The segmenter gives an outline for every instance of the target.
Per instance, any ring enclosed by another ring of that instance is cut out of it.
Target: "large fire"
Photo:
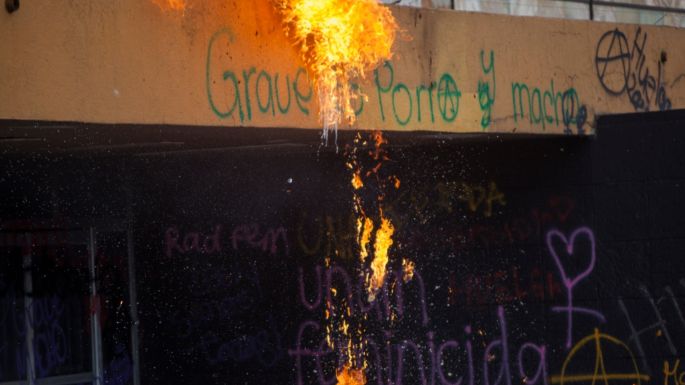
[[[351,124],[355,122],[355,114],[351,101],[358,96],[354,94],[350,81],[356,78],[362,78],[384,60],[390,59],[397,29],[397,25],[389,9],[381,5],[375,0],[274,0],[278,4],[284,19],[287,33],[295,39],[305,62],[313,78],[319,99],[319,116],[324,129],[323,138],[327,140],[329,128],[337,129],[338,125],[344,122]]]

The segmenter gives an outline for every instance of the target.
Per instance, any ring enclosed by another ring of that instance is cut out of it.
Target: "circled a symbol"
[[[618,339],[609,335],[601,333],[596,328],[594,334],[588,336],[579,341],[570,351],[562,367],[561,374],[550,378],[552,384],[558,384],[563,385],[573,383],[601,384],[608,385],[612,382],[639,385],[644,381],[648,381],[650,376],[640,374],[635,358],[627,345]],[[609,371],[604,357],[606,351],[610,351],[620,358],[629,357],[630,367],[628,371]],[[578,356],[580,351],[584,354],[591,354],[594,349],[594,362]],[[589,362],[593,362],[593,368],[569,368],[575,363],[589,366]]]
[[[626,90],[628,78],[630,73],[631,57],[627,39],[624,33],[617,29],[605,32],[600,38],[596,48],[595,62],[598,79],[605,90],[609,93],[615,95],[619,95]]]

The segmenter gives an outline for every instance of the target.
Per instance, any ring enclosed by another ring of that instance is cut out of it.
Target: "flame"
[[[354,189],[353,195],[354,209],[357,216],[356,222],[357,238],[357,243],[360,249],[360,261],[364,264],[370,253],[368,247],[372,239],[374,240],[373,258],[370,264],[370,269],[365,271],[368,296],[370,302],[374,301],[378,292],[383,286],[389,261],[389,249],[393,242],[392,238],[395,229],[391,221],[383,215],[382,203],[385,197],[384,191],[388,180],[398,189],[401,181],[396,176],[392,176],[386,180],[379,179],[379,171],[384,161],[389,159],[383,145],[388,143],[381,131],[376,131],[371,135],[375,147],[367,153],[375,164],[371,169],[362,174],[362,164],[358,161],[356,147],[351,154],[351,159],[346,166],[352,171],[352,178],[351,182]],[[374,174],[382,193],[376,197],[379,203],[378,207],[380,219],[380,225],[376,228],[374,222],[365,212],[362,197],[359,191],[364,186],[362,175],[366,178]],[[403,266],[413,269],[411,262],[403,262]],[[359,143],[361,135],[357,134],[355,144]]]
[[[373,222],[369,217],[365,217],[362,225],[362,220],[358,218],[358,229],[361,234],[359,242],[360,248],[360,257],[362,264],[368,256],[368,245],[369,245],[374,226]]]
[[[374,150],[369,151],[369,155],[376,163],[370,170],[365,173],[367,177],[373,174],[378,174],[381,167],[382,167],[383,161],[389,160],[387,153],[385,149],[383,149],[383,145],[388,143],[387,139],[383,135],[382,131],[378,130],[371,134],[374,142]],[[395,183],[397,187],[398,185],[399,179],[395,178],[397,179]]]
[[[337,370],[336,377],[337,381],[337,385],[362,385],[366,384],[366,378],[364,373],[362,369],[356,369],[352,368],[349,364],[345,364],[341,369]]]
[[[186,7],[186,0],[151,0],[163,10],[184,11]]]
[[[383,159],[381,160],[387,160],[387,157],[383,156],[382,146],[388,143],[387,139],[383,135],[382,131],[378,130],[373,133],[374,146],[375,148],[371,154],[375,160]]]
[[[374,257],[371,266],[372,273],[368,288],[369,294],[369,301],[373,301],[378,291],[382,286],[384,282],[388,260],[388,251],[393,242],[392,236],[394,232],[394,227],[389,219],[383,217],[381,211],[381,223],[380,228],[376,231],[374,247]]]
[[[355,171],[353,174],[353,177],[351,182],[354,189],[356,190],[360,189],[364,185],[360,175],[359,171]]]
[[[351,101],[357,97],[353,91],[350,81],[356,78],[362,78],[383,61],[390,59],[398,25],[389,9],[381,5],[375,0],[275,0],[283,16],[286,33],[295,39],[304,60],[314,81],[320,104],[319,116],[324,128],[324,139],[327,139],[329,127],[336,129],[344,120],[353,125],[355,119],[355,114]]]

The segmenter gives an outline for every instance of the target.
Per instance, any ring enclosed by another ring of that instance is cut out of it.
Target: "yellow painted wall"
[[[55,0],[24,2],[15,14],[0,13],[0,119],[268,127],[319,128],[316,99],[295,49],[283,33],[281,25],[268,0],[242,1],[193,0],[185,12],[163,11],[148,0],[103,0],[81,1]],[[359,108],[357,127],[366,129],[419,130],[470,132],[591,133],[596,115],[685,107],[685,29],[481,14],[397,7],[392,9],[408,39],[397,40],[394,59],[366,77],[359,87],[368,98]]]

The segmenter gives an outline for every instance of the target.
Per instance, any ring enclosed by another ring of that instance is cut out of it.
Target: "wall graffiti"
[[[492,120],[493,106],[495,102],[496,92],[495,58],[494,51],[490,50],[489,59],[486,66],[486,60],[484,56],[484,51],[480,51],[480,56],[481,68],[484,76],[488,78],[487,80],[479,80],[478,85],[478,101],[482,112],[481,125],[482,129],[485,130],[490,126]]]
[[[401,281],[392,276],[385,286],[399,288],[393,301],[386,290],[384,297],[372,304],[362,301],[364,289],[363,279],[357,280],[340,267],[315,267],[313,277],[299,268],[299,303],[310,317],[322,312],[323,304],[337,301],[330,293],[341,293],[351,307],[351,314],[375,316],[379,321],[389,321],[392,307],[398,309],[397,324],[388,323],[380,333],[371,333],[364,340],[370,365],[367,371],[373,379],[371,383],[386,384],[416,383],[427,384],[513,384],[521,381],[527,384],[560,384],[628,381],[635,384],[650,382],[649,367],[641,369],[638,361],[648,356],[639,343],[639,336],[652,330],[668,335],[667,323],[645,288],[640,289],[652,304],[657,322],[639,330],[630,324],[631,335],[624,335],[625,340],[598,330],[599,324],[608,327],[609,318],[600,310],[579,306],[574,300],[574,294],[584,281],[588,281],[598,262],[594,232],[586,226],[581,226],[567,234],[555,229],[548,230],[546,237],[547,251],[561,280],[561,284],[554,282],[551,271],[547,276],[556,287],[553,292],[541,282],[535,282],[537,294],[528,294],[515,283],[516,288],[501,296],[504,304],[532,299],[553,303],[560,297],[566,297],[566,306],[551,306],[550,311],[564,316],[564,334],[558,345],[563,347],[564,356],[550,354],[556,343],[512,338],[509,323],[504,306],[496,306],[497,331],[474,330],[472,325],[463,325],[464,337],[451,340],[433,326],[434,321],[427,306],[426,282],[421,278],[417,306],[406,308]],[[313,383],[326,384],[334,383],[334,378],[326,368],[326,363],[334,362],[345,353],[331,351],[322,337],[322,324],[311,317],[300,324],[294,344],[287,352],[294,361],[297,384]],[[455,288],[454,276],[450,275],[448,306],[472,308],[483,304],[469,299],[468,287],[473,286],[473,290],[482,290],[473,282],[465,282],[461,294]],[[425,339],[394,338],[402,333],[400,326],[404,318],[417,311],[423,313],[421,326]],[[663,365],[664,385],[679,384],[683,377],[678,360]],[[503,283],[507,275],[516,277],[518,269],[512,269],[512,273],[493,274],[483,290]],[[592,333],[576,340],[579,330],[573,325],[576,318],[585,325],[596,325]],[[497,301],[497,288],[486,295],[488,299]],[[665,296],[657,301],[662,302],[670,298],[679,310],[676,298]],[[560,368],[549,360],[563,358]],[[619,367],[611,363],[616,360],[627,363]],[[629,344],[638,348],[639,354],[635,356]],[[665,293],[673,293],[672,287],[665,287]],[[620,298],[616,304],[625,311]],[[512,346],[512,340],[517,340],[518,346]],[[666,337],[665,342],[669,345],[673,342]],[[622,320],[613,318],[613,324]],[[552,368],[559,368],[557,372],[551,372]]]
[[[141,377],[143,383],[219,383],[332,384],[345,353],[333,350],[327,338],[330,319],[347,321],[351,331],[361,322],[365,327],[355,342],[364,341],[357,354],[366,357],[368,384],[493,385],[540,384],[626,384],[677,383],[681,378],[685,332],[685,276],[678,256],[683,251],[679,230],[681,215],[674,203],[666,210],[653,204],[667,195],[660,187],[668,182],[648,183],[657,193],[640,200],[625,185],[646,183],[629,173],[617,188],[600,161],[578,163],[573,156],[603,153],[593,147],[606,141],[536,138],[533,143],[465,142],[389,147],[384,169],[401,179],[401,186],[382,197],[384,214],[397,226],[389,252],[388,277],[373,301],[369,301],[365,276],[359,270],[358,226],[350,202],[349,176],[333,152],[286,152],[255,150],[185,154],[177,161],[185,167],[157,167],[170,161],[154,158],[141,175],[155,188],[144,188],[139,199],[153,203],[138,207],[135,232],[136,272],[139,305]],[[132,354],[109,354],[104,361],[109,384],[130,383]],[[11,356],[9,371],[15,371],[14,347],[0,337],[0,369],[7,380],[6,356]],[[508,108],[507,93],[497,92],[492,117]],[[63,352],[44,350],[43,371],[59,360]],[[159,191],[178,191],[178,179],[186,181],[179,199],[158,198]],[[626,163],[625,145],[605,155],[620,165]],[[413,279],[404,282],[401,260],[415,262]],[[207,164],[224,167],[212,186],[196,182],[217,174]],[[380,86],[387,90],[390,68],[380,68]],[[500,56],[492,50],[497,80],[502,77]],[[391,90],[381,94],[391,121]],[[676,235],[654,238],[659,225]],[[482,70],[490,67],[490,51],[484,50]],[[677,202],[683,190],[676,190],[666,202]],[[256,196],[260,192],[258,204],[243,204]],[[287,177],[298,181],[282,189]],[[420,91],[422,102],[428,101],[428,91]],[[493,83],[490,72],[480,80]],[[430,119],[426,102],[422,118]],[[109,289],[102,277],[98,289]]]
[[[343,259],[349,259],[355,257],[356,219],[353,214],[325,215],[322,217],[314,217],[310,214],[306,212],[302,212],[299,216],[296,232],[296,236],[298,248],[307,255],[338,255]]]
[[[371,372],[377,384],[395,384],[410,383],[433,384],[487,384],[512,383],[512,378],[525,379],[526,383],[537,384],[547,384],[546,347],[527,340],[517,347],[511,346],[504,308],[500,306],[495,313],[499,330],[493,332],[489,340],[481,347],[474,343],[474,330],[470,324],[463,327],[463,338],[455,339],[436,339],[437,333],[428,329],[421,340],[406,340],[392,341],[392,331],[387,331],[380,336],[378,340],[366,339],[365,344],[369,349]],[[333,380],[325,377],[325,369],[322,365],[322,357],[338,354],[327,349],[324,340],[305,345],[303,341],[312,341],[312,334],[316,335],[321,329],[320,323],[308,319],[300,325],[294,347],[288,350],[289,356],[293,358],[295,363],[297,384],[305,384],[304,378],[308,376],[304,368],[308,366],[319,384],[330,384]],[[315,365],[305,365],[306,361],[313,361]],[[412,373],[412,379],[407,379],[408,373]],[[455,354],[460,356],[455,363]],[[534,370],[529,369],[533,361]],[[493,368],[496,374],[493,379]]]
[[[668,110],[672,109],[672,103],[667,94],[664,76],[664,71],[667,55],[663,50],[660,58],[648,58],[647,44],[648,34],[638,27],[630,43],[627,35],[618,28],[607,31],[600,38],[596,46],[595,61],[595,67],[599,83],[608,94],[615,96],[626,95],[635,111]]]
[[[541,127],[543,132],[548,125],[563,126],[565,133],[572,133],[571,126],[574,124],[579,134],[583,133],[587,117],[587,108],[581,103],[577,91],[572,87],[562,91],[555,91],[553,78],[548,89],[543,89],[518,82],[511,83],[514,122],[518,122],[518,119],[527,117],[530,123]]]
[[[563,307],[553,307],[551,311],[556,312],[566,313],[567,317],[567,332],[566,347],[570,349],[572,342],[574,312],[592,316],[602,322],[606,321],[605,316],[596,310],[583,307],[575,307],[573,301],[573,290],[580,282],[588,277],[594,269],[596,261],[595,239],[593,231],[586,227],[581,227],[576,230],[567,238],[564,234],[557,230],[550,230],[547,234],[546,241],[548,250],[554,261],[557,267],[562,280],[563,284],[566,289],[567,305]],[[566,256],[571,257],[575,257],[576,239],[582,236],[586,237],[589,242],[589,260],[585,269],[581,268],[581,272],[574,277],[569,277],[559,254],[556,244],[561,243]],[[555,242],[557,238],[561,242]]]
[[[279,115],[286,115],[291,111],[296,111],[304,115],[310,115],[313,90],[308,80],[306,70],[301,67],[291,74],[282,75],[253,67],[240,70],[222,67],[222,61],[217,60],[217,50],[230,50],[230,45],[236,39],[230,29],[226,28],[215,33],[211,38],[208,45],[206,65],[206,89],[209,106],[214,114],[221,119],[232,118],[238,118],[241,123],[253,121],[257,113],[274,116]],[[212,77],[215,73],[219,74],[218,78]]]
[[[367,358],[369,384],[477,384],[502,385],[519,383],[551,385],[584,382],[619,382],[646,383],[663,371],[663,381],[679,382],[677,358],[658,368],[649,358],[653,348],[645,337],[657,332],[666,352],[678,358],[677,341],[685,327],[678,287],[665,286],[657,299],[646,287],[638,285],[641,301],[639,306],[618,296],[603,304],[586,298],[594,283],[605,273],[595,230],[581,224],[576,199],[566,195],[548,194],[540,203],[513,210],[521,196],[511,195],[494,180],[475,182],[452,180],[426,186],[408,187],[387,198],[387,215],[398,218],[398,229],[408,235],[427,231],[414,228],[417,222],[430,229],[431,223],[449,223],[448,218],[469,218],[449,228],[462,235],[435,248],[435,252],[452,252],[457,262],[464,255],[480,255],[479,249],[515,251],[519,257],[506,257],[510,264],[477,269],[453,268],[440,273],[426,272],[417,266],[413,280],[406,282],[392,268],[376,301],[368,302],[364,278],[347,268],[357,257],[355,217],[346,212],[324,213],[314,210],[297,211],[283,226],[273,227],[258,224],[210,225],[200,230],[173,225],[164,230],[164,255],[171,258],[186,255],[218,256],[243,250],[284,257],[288,265],[300,261],[295,273],[287,275],[293,284],[284,284],[288,313],[299,314],[290,331],[284,331],[271,307],[254,326],[244,321],[249,314],[259,313],[270,297],[259,272],[259,262],[235,261],[229,265],[215,266],[211,274],[199,270],[187,276],[201,301],[170,317],[186,350],[214,371],[235,363],[271,370],[288,367],[296,384],[334,384],[336,363],[347,353],[331,350],[326,334],[325,318],[345,311],[347,318],[368,320],[373,326],[362,338],[363,350],[355,353]],[[425,244],[410,236],[402,240],[404,252],[412,256],[414,246],[425,251]],[[531,244],[541,245],[541,260],[528,260],[528,253],[518,249]],[[529,323],[553,324],[554,333],[527,332]],[[454,324],[449,315],[479,314],[478,318],[459,318]],[[229,329],[211,329],[218,321],[234,325]],[[599,367],[585,362],[601,362]]]
[[[420,272],[414,271],[415,280],[408,283],[403,281],[401,277],[392,273],[383,288],[381,300],[367,303],[364,281],[361,277],[352,278],[346,270],[339,266],[334,266],[324,269],[320,266],[315,267],[315,275],[317,284],[315,289],[316,295],[312,296],[307,294],[303,268],[299,268],[299,295],[302,306],[311,311],[318,310],[323,302],[330,304],[335,302],[333,291],[342,291],[341,297],[345,299],[349,307],[351,314],[358,313],[363,315],[373,312],[379,320],[389,320],[395,312],[400,319],[405,314],[405,306],[404,293],[411,288],[416,291],[418,298],[418,305],[421,316],[421,324],[426,325],[429,321],[425,295],[426,291],[424,282]],[[395,293],[390,293],[389,286],[394,287]],[[343,287],[337,287],[341,281]]]
[[[685,384],[685,372],[680,367],[680,359],[676,359],[672,365],[668,360],[664,361],[663,371],[664,379],[664,385],[680,385]]]
[[[682,157],[677,149],[683,138],[679,127],[608,128],[601,140],[526,137],[511,143],[507,135],[487,135],[472,139],[434,133],[391,134],[383,169],[398,176],[398,188],[383,194],[365,190],[395,227],[390,254],[392,271],[376,301],[369,302],[359,271],[359,232],[346,165],[330,152],[292,143],[288,127],[316,128],[317,98],[306,69],[274,39],[261,52],[254,43],[277,34],[265,19],[251,20],[249,12],[231,15],[235,1],[216,6],[216,18],[168,46],[190,48],[170,66],[163,60],[141,60],[146,76],[152,90],[183,90],[166,98],[187,108],[135,109],[129,98],[142,76],[117,76],[118,108],[80,98],[56,105],[54,110],[83,101],[99,122],[182,122],[186,127],[160,127],[160,138],[194,138],[159,152],[135,147],[122,152],[77,151],[78,155],[3,153],[3,217],[74,215],[78,224],[47,221],[17,228],[50,227],[32,238],[1,226],[0,247],[12,254],[52,253],[48,269],[71,270],[56,286],[94,282],[101,296],[69,305],[64,298],[37,290],[46,277],[36,269],[36,293],[23,293],[20,281],[27,273],[21,259],[13,266],[0,257],[0,276],[16,275],[15,284],[0,283],[0,378],[4,381],[15,373],[64,374],[74,352],[88,358],[89,324],[68,314],[102,308],[102,332],[125,343],[105,346],[105,383],[130,383],[132,355],[127,352],[132,326],[139,328],[143,383],[331,383],[342,355],[325,344],[326,311],[341,313],[349,303],[349,316],[364,320],[370,384],[493,385],[580,383],[681,383],[685,333],[684,228]],[[666,111],[683,106],[681,32],[656,27],[512,20],[486,32],[490,16],[470,15],[444,29],[430,23],[438,12],[412,13],[417,40],[399,42],[404,49],[353,87],[361,96],[354,105],[361,128],[403,130],[588,134],[594,131],[597,116],[613,112]],[[125,249],[131,245],[135,261],[97,254],[98,275],[88,275],[88,245],[63,231],[90,223],[84,215],[108,226],[109,218],[127,219],[133,233],[131,242],[117,241]],[[59,82],[73,92],[92,88],[110,95],[111,76],[93,81]],[[199,128],[200,135],[185,133],[188,124],[247,127],[214,142],[208,139],[222,130]],[[47,104],[43,93],[33,92],[34,97],[6,98],[19,112]],[[26,368],[26,324],[33,326],[36,368]],[[402,259],[416,263],[414,278],[406,283],[398,274]],[[31,111],[6,124],[35,132],[42,130],[21,119],[39,116]],[[444,30],[482,32],[477,39],[440,35]],[[110,266],[120,270],[124,285],[113,285]],[[350,144],[360,158],[373,144]],[[69,338],[76,327],[87,336],[77,344]],[[26,296],[33,300],[29,317],[19,303]],[[198,20],[199,5],[178,20]],[[139,319],[128,319],[129,305],[138,304]],[[49,85],[49,70],[34,82]],[[535,43],[531,40],[538,25],[544,33]],[[173,21],[150,37],[171,31]],[[88,78],[99,71],[75,71]],[[34,85],[10,89],[36,91]],[[151,93],[137,95],[135,106]]]
[[[166,229],[164,242],[167,257],[172,257],[177,254],[196,253],[204,255],[217,255],[226,250],[232,250],[236,251],[245,248],[272,254],[288,254],[289,250],[287,234],[283,227],[272,228],[268,227],[263,227],[258,224],[244,224],[235,226],[231,231],[221,225],[215,225],[209,233],[202,233],[198,231],[189,231],[182,234],[176,225]]]
[[[61,366],[67,362],[72,348],[65,328],[68,323],[68,315],[66,311],[64,302],[56,296],[41,298],[34,298],[29,306],[22,309],[18,305],[14,292],[10,289],[0,301],[0,333],[9,337],[0,351],[0,361],[5,362],[15,362],[16,366],[13,370],[23,378],[30,371],[40,377],[48,376]],[[35,364],[34,368],[27,367],[27,347],[26,343],[27,329],[27,322],[33,330],[33,350]],[[0,370],[0,379],[3,379],[3,370]]]
[[[455,226],[454,235],[454,246],[457,251],[473,249],[480,247],[490,249],[523,242],[540,241],[545,237],[544,231],[552,224],[565,224],[573,213],[576,205],[572,198],[562,195],[552,195],[545,204],[538,207],[533,207],[524,212],[517,215],[497,216],[490,220],[486,218],[467,224]]]
[[[526,271],[519,266],[513,266],[509,269],[504,269],[467,275],[462,279],[457,279],[457,272],[450,272],[447,304],[452,305],[460,305],[470,307],[491,305],[491,303],[508,304],[520,301],[534,300],[539,301],[551,301],[557,299],[562,292],[560,282],[556,279],[555,272],[545,271],[538,267]]]
[[[438,214],[442,215],[451,214],[458,211],[464,211],[471,215],[488,218],[507,205],[506,195],[498,187],[496,181],[480,182],[475,183],[466,181],[452,181],[448,182],[439,182],[426,189],[422,188],[418,189],[406,188],[396,196],[391,198],[388,203],[388,210],[395,213],[398,218],[406,212],[426,218]]]
[[[405,84],[396,80],[394,64],[388,61],[374,71],[374,82],[378,99],[379,113],[382,121],[386,122],[388,104],[392,106],[392,116],[398,125],[405,126],[411,122],[418,123],[425,122],[430,118],[431,123],[436,122],[436,116],[444,122],[449,123],[454,122],[458,116],[460,99],[462,95],[457,82],[451,74],[446,72],[441,75],[438,80],[427,85],[423,84],[416,86],[413,90]],[[404,111],[400,110],[400,106],[405,106]]]
[[[611,96],[623,98],[633,111],[663,111],[672,109],[677,91],[666,83],[668,55],[664,48],[655,56],[647,28],[638,27],[631,36],[618,27],[602,33],[594,47],[593,65],[565,70],[564,64],[535,74],[516,75],[509,65],[506,74],[497,76],[496,63],[508,63],[512,60],[501,49],[480,47],[469,56],[467,68],[477,68],[473,74],[454,69],[432,69],[432,57],[424,66],[429,69],[427,78],[405,73],[405,63],[401,60],[384,62],[367,78],[352,82],[355,112],[363,126],[368,117],[386,128],[422,130],[431,127],[449,130],[453,127],[470,127],[475,122],[479,131],[515,131],[524,128],[532,132],[586,135],[593,132],[595,113],[628,112],[624,109],[617,111],[597,92],[602,90]],[[302,119],[314,118],[315,100],[306,68],[298,67],[285,73],[244,64],[231,65],[231,48],[237,44],[235,34],[227,27],[212,35],[208,43],[206,67],[206,90],[210,110],[221,120],[231,117],[243,124],[253,124],[261,120],[287,116]],[[497,90],[511,87],[511,111],[507,106],[509,95],[498,94]],[[479,119],[472,121],[459,117],[473,115],[478,111]],[[594,71],[597,78],[585,79],[587,71]],[[495,109],[496,99],[500,107]]]
[[[498,188],[496,181],[482,182],[452,181],[448,183],[439,182],[426,188],[406,188],[396,195],[387,198],[385,211],[392,218],[396,228],[402,229],[409,220],[409,215],[424,223],[435,216],[447,216],[462,212],[477,218],[489,218],[497,215],[507,204],[506,194]],[[356,219],[353,213],[320,216],[315,217],[306,212],[301,212],[297,224],[295,238],[299,249],[307,255],[337,255],[344,259],[350,259],[356,256]],[[555,202],[555,209],[561,208],[565,201]],[[530,215],[541,216],[536,210]],[[551,215],[544,212],[545,216]]]
[[[194,277],[215,288],[228,283],[223,277],[240,277],[221,304],[195,307],[197,313],[178,314],[174,318],[183,323],[181,337],[188,341],[187,350],[200,357],[211,367],[219,368],[227,363],[256,364],[268,371],[285,365],[291,369],[296,384],[331,384],[335,382],[334,368],[344,353],[331,350],[324,335],[323,312],[335,312],[349,304],[348,316],[372,319],[376,328],[363,337],[364,351],[358,353],[367,357],[369,382],[380,385],[410,383],[451,385],[478,384],[500,385],[520,383],[533,384],[609,383],[628,382],[641,385],[656,380],[650,371],[662,372],[664,385],[679,385],[684,374],[680,371],[680,360],[662,361],[663,368],[655,368],[653,362],[638,364],[651,354],[642,342],[649,332],[659,333],[671,354],[677,354],[675,322],[685,328],[685,320],[677,317],[667,322],[662,306],[669,305],[682,317],[679,298],[672,286],[664,286],[662,297],[656,298],[644,287],[639,288],[645,303],[652,309],[653,320],[634,318],[636,311],[621,298],[616,299],[610,317],[605,308],[594,308],[578,301],[577,294],[590,282],[601,264],[595,232],[588,226],[571,227],[570,231],[561,231],[553,225],[566,223],[576,207],[571,198],[552,196],[546,206],[531,209],[531,216],[540,219],[539,227],[548,229],[540,240],[545,246],[544,254],[552,271],[535,266],[513,266],[509,269],[457,278],[453,273],[446,277],[448,284],[433,282],[418,268],[413,281],[404,282],[399,275],[390,274],[378,299],[368,303],[363,277],[355,275],[340,264],[305,266],[298,267],[295,291],[288,295],[295,299],[302,315],[295,334],[283,335],[275,318],[270,318],[265,328],[230,334],[213,331],[209,326],[219,321],[228,322],[257,310],[264,294],[257,271],[231,266],[229,274],[219,271]],[[548,321],[560,325],[558,338],[528,336],[514,315],[519,304],[545,303],[551,315]],[[481,309],[493,320],[485,326],[466,322],[451,327],[452,335],[439,325],[434,290],[447,293],[447,302],[441,303],[458,311]],[[221,243],[230,248],[251,247],[244,232],[261,234],[265,231],[246,231],[255,226],[239,225],[228,231],[217,225],[200,238],[199,244],[221,232],[232,235]],[[343,231],[332,224],[344,225],[348,220],[325,216],[316,220],[320,225],[318,230],[311,228],[312,222],[298,230],[298,238]],[[315,248],[310,238],[293,253],[311,257],[344,247],[338,242],[325,247],[323,237]],[[607,331],[618,324],[626,324],[628,332],[614,335]],[[181,244],[183,236],[174,233],[172,244]],[[258,242],[257,249],[270,252]],[[312,219],[305,215],[300,222]],[[345,224],[342,229],[353,231]]]
[[[666,317],[663,312],[657,304],[667,298],[663,296],[656,300],[644,285],[640,285],[638,290],[649,305],[649,311],[640,313],[641,317],[637,317],[636,309],[630,309],[623,298],[618,297],[618,304],[630,331],[629,342],[634,345],[641,359],[641,364],[644,372],[651,373],[650,365],[647,363],[646,348],[644,347],[645,333],[653,331],[657,335],[665,339],[664,344],[667,348],[669,353],[673,355],[678,355],[678,350],[671,335],[674,330],[677,323],[673,322],[667,322]],[[673,307],[677,312],[680,323],[685,328],[685,323],[682,322],[682,315],[678,301],[673,295],[673,291],[669,286],[664,289],[670,298]],[[650,318],[654,316],[654,322],[645,326],[634,319],[643,319],[646,314],[650,314]]]
[[[580,382],[596,383],[598,380],[604,383],[624,381],[628,381],[639,385],[650,380],[649,376],[640,373],[636,361],[635,357],[627,345],[615,337],[602,333],[596,328],[594,334],[588,336],[582,339],[572,348],[564,362],[562,368],[560,375],[551,377],[551,384],[560,384]],[[629,357],[631,367],[629,372],[612,372],[608,370],[606,352],[611,350],[611,354],[622,358]],[[580,354],[591,354],[591,358],[587,360],[588,364],[585,365],[586,372],[580,373],[568,373],[567,370],[573,364],[575,360],[581,361],[583,358],[576,357]]]

